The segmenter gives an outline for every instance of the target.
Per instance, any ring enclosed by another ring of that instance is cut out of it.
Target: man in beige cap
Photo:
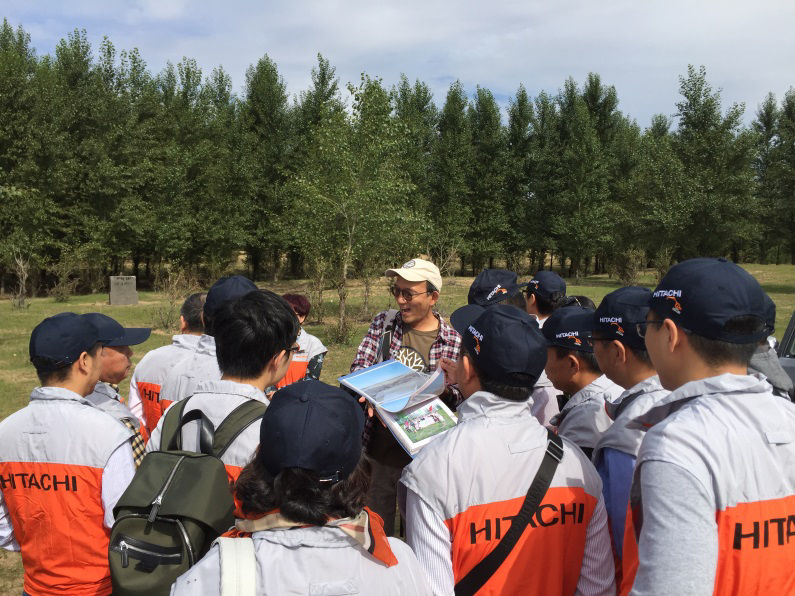
[[[434,371],[441,359],[458,360],[461,341],[461,336],[434,311],[442,286],[442,279],[438,268],[429,261],[417,258],[404,263],[402,267],[385,271],[385,276],[395,279],[391,290],[399,308],[380,312],[373,320],[359,347],[351,368],[351,372],[388,359],[396,359],[416,370],[427,372]],[[372,467],[372,476],[366,504],[383,518],[385,529],[388,535],[394,534],[394,524],[397,494],[397,483],[404,467],[412,460],[384,426],[368,417],[363,435],[363,443]],[[457,389],[451,387],[443,397],[454,408],[461,397]]]

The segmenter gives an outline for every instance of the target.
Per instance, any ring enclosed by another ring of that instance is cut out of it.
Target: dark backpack
[[[178,402],[168,411],[163,422],[161,437],[161,449],[147,454],[132,481],[114,508],[115,522],[110,532],[109,561],[114,595],[121,596],[169,594],[172,583],[206,554],[215,539],[234,524],[234,502],[225,467],[220,458],[237,436],[264,413],[266,405],[251,399],[233,410],[216,429],[203,413],[198,409],[182,415],[189,399]],[[200,453],[181,451],[181,428],[190,421],[199,421]]]

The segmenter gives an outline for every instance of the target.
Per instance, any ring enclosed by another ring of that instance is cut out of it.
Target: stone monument
[[[110,304],[115,306],[120,305],[138,305],[138,295],[136,289],[136,276],[110,276],[110,291],[109,300]]]

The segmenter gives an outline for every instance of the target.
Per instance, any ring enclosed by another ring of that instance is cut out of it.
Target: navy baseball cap
[[[78,314],[65,312],[47,318],[37,325],[31,334],[29,345],[30,360],[38,372],[50,372],[73,364],[82,353],[89,350],[100,341],[98,329],[91,321]]]
[[[478,369],[491,379],[508,386],[517,387],[531,387],[535,385],[546,364],[547,357],[545,340],[540,333],[536,319],[517,307],[509,306],[502,308],[488,308],[473,304],[458,308],[451,316],[451,323],[456,331],[462,336],[462,342],[468,354],[475,362]]]
[[[258,455],[268,473],[274,478],[285,468],[300,468],[314,472],[324,481],[345,480],[359,463],[362,449],[361,437],[364,426],[364,413],[356,399],[344,390],[316,380],[306,380],[288,385],[275,393],[263,417],[260,428],[260,446]]]
[[[734,343],[751,343],[761,341],[771,332],[768,320],[770,312],[765,293],[755,278],[739,266],[722,258],[697,258],[678,263],[670,268],[653,292],[650,301],[650,309],[661,318],[670,318],[679,326],[705,338]],[[758,333],[741,334],[725,330],[726,323],[739,316],[750,316],[758,318],[762,324]]]
[[[606,295],[601,302],[592,317],[592,331],[601,338],[606,339],[617,340],[634,349],[645,350],[644,340],[637,332],[636,324],[645,322],[649,310],[650,290],[639,286],[627,286],[614,291]]]
[[[545,321],[542,332],[548,346],[560,347],[565,349],[593,353],[593,346],[591,336],[591,329],[593,322],[594,310],[578,306],[569,306],[555,310]]]
[[[470,287],[468,295],[468,304],[476,304],[482,306],[489,306],[503,301],[519,293],[528,284],[524,283],[519,284],[517,273],[504,269],[484,269],[476,278]]]
[[[81,316],[88,320],[97,328],[99,335],[99,341],[106,346],[128,346],[137,345],[146,341],[149,337],[151,332],[151,328],[126,328],[110,317],[100,313],[89,313]]]
[[[212,317],[218,312],[222,305],[228,301],[238,298],[250,292],[258,289],[256,285],[246,277],[238,275],[223,277],[216,281],[207,292],[203,310],[206,316]]]
[[[566,295],[566,283],[557,273],[550,271],[542,270],[537,272],[527,285],[528,293],[533,293],[549,302],[554,302]]]

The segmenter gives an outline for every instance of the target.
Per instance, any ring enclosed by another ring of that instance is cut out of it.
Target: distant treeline
[[[266,55],[249,68],[241,95],[233,94],[230,76],[219,66],[206,77],[193,59],[185,58],[153,75],[137,50],[118,52],[107,38],[93,50],[83,30],[61,39],[53,55],[37,56],[27,33],[3,20],[0,36],[0,274],[6,288],[17,280],[20,267],[28,266],[28,291],[42,291],[60,284],[100,290],[109,274],[135,273],[143,286],[174,266],[208,279],[243,262],[252,276],[308,276],[320,286],[337,287],[344,305],[346,278],[375,276],[387,266],[419,253],[429,254],[449,271],[476,271],[494,261],[535,270],[552,257],[572,274],[610,271],[627,280],[641,266],[667,267],[672,261],[699,255],[724,255],[738,261],[795,262],[795,89],[778,102],[772,94],[762,100],[751,127],[742,125],[743,105],[722,106],[720,94],[709,86],[704,68],[687,67],[673,119],[657,114],[646,129],[620,111],[616,90],[592,73],[580,84],[568,78],[559,91],[530,97],[520,84],[503,120],[492,92],[480,86],[470,97],[459,82],[452,83],[445,98],[434,98],[425,83],[404,78],[391,90],[369,75],[341,90],[333,66],[320,55],[308,90],[291,99],[276,64]]]

